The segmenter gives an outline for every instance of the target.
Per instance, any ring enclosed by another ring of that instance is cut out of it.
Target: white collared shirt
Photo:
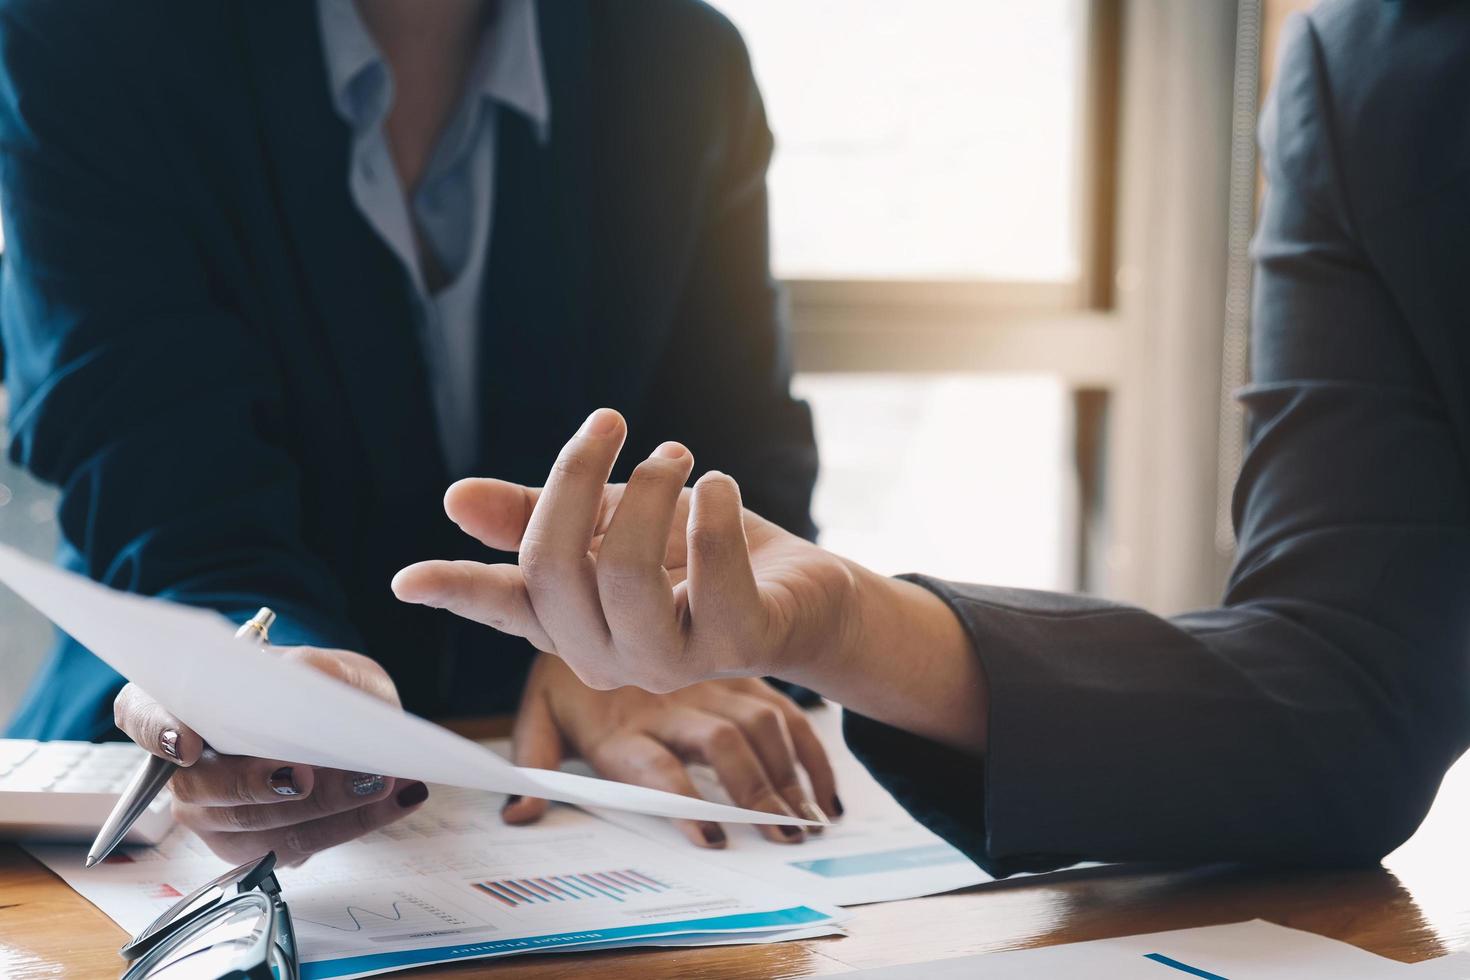
[[[318,0],[318,13],[329,84],[335,109],[353,130],[348,182],[359,211],[402,263],[413,289],[420,336],[441,444],[451,479],[470,475],[479,446],[479,347],[481,293],[492,225],[498,112],[504,107],[527,116],[544,141],[549,131],[550,112],[533,0],[500,0],[488,25],[462,97],[435,144],[411,205],[393,162],[383,127],[395,95],[391,70],[351,0]],[[444,286],[432,294],[427,287],[414,232],[414,223],[445,274]]]

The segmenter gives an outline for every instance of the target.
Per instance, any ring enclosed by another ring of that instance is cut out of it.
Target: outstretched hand
[[[458,481],[445,495],[446,512],[464,531],[494,549],[519,552],[519,564],[485,564],[469,561],[425,561],[399,571],[391,585],[399,599],[442,608],[526,640],[562,658],[589,687],[604,690],[630,685],[665,693],[711,677],[790,675],[785,666],[849,648],[844,634],[857,629],[855,573],[848,563],[742,508],[739,486],[727,474],[707,473],[690,489],[684,488],[695,461],[681,444],[666,442],[637,467],[626,485],[606,484],[627,432],[623,418],[611,409],[598,409],[564,447],[542,489],[485,478]]]

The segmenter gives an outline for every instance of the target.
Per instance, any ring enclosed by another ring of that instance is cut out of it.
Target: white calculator
[[[91,843],[146,753],[132,742],[99,743],[0,739],[0,840],[23,840]],[[133,825],[123,842],[131,844],[153,844],[162,839],[172,825],[170,793],[166,789],[155,798],[147,810]]]

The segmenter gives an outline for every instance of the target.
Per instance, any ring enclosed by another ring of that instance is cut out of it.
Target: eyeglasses
[[[131,963],[121,980],[298,980],[297,950],[290,914],[274,874],[276,859],[273,851],[262,858],[244,864],[203,885],[179,901],[121,949],[119,954]]]

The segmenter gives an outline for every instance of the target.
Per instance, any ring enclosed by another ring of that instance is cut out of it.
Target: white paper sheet
[[[565,773],[514,767],[484,748],[441,727],[398,710],[326,675],[233,638],[234,627],[214,612],[113,590],[0,545],[0,579],[84,646],[175,713],[219,752],[389,775],[494,792],[540,796],[576,804],[634,810],[669,817],[769,824],[810,824],[805,820],[742,809],[630,785]]]
[[[1415,972],[1416,980],[1464,980],[1470,980],[1470,949],[1432,959],[1410,965]]]
[[[847,906],[929,895],[991,881],[991,876],[908,814],[853,756],[841,735],[841,708],[829,705],[808,712],[835,769],[846,815],[822,832],[797,845],[770,842],[751,826],[728,826],[728,847],[722,851],[703,851],[701,857],[720,866],[750,874],[770,884],[790,888],[833,905]],[[647,838],[671,846],[686,846],[684,835],[664,819],[595,807],[598,816]],[[699,766],[691,771],[697,788],[707,799],[723,801],[729,799],[710,770]],[[507,742],[488,743],[499,752],[508,752]]]
[[[866,970],[846,975],[856,980],[968,980],[978,976],[991,980],[1030,980],[1037,977],[1085,977],[1091,980],[1254,980],[1373,980],[1407,977],[1414,967],[1375,955],[1348,944],[1258,920],[1248,922],[1006,952]]]
[[[534,827],[508,827],[498,818],[504,796],[436,786],[422,810],[379,831],[316,856],[302,866],[277,872],[300,945],[304,980],[365,976],[429,963],[521,953],[644,945],[698,945],[774,941],[837,932],[838,912],[806,897],[703,862],[687,842],[674,849],[650,842],[578,810],[556,806]],[[138,932],[182,896],[227,868],[189,831],[179,827],[156,848],[129,848],[89,870],[84,870],[84,846],[34,845],[27,849],[127,931]]]

